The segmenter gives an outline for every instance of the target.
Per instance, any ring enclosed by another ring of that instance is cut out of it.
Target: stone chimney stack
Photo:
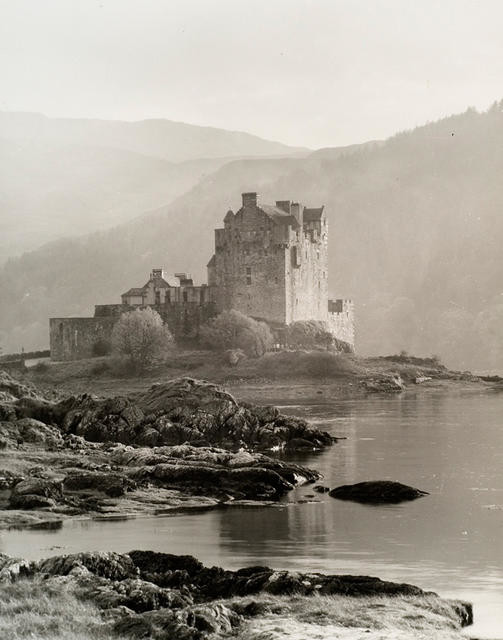
[[[276,201],[276,206],[279,210],[280,209],[286,213],[290,214],[291,202],[288,200],[283,200],[281,201]]]
[[[290,212],[297,220],[300,226],[304,225],[303,224],[303,208],[301,207],[299,203],[296,203],[292,202],[291,205]]]
[[[243,207],[256,207],[257,205],[257,193],[255,192],[249,192],[247,193],[243,193],[242,196],[242,203]]]

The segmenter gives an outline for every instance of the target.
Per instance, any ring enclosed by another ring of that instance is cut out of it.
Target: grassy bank
[[[215,352],[176,349],[166,362],[147,369],[141,374],[132,375],[125,362],[110,357],[46,364],[34,368],[25,374],[27,379],[37,385],[73,393],[118,394],[141,390],[160,380],[188,375],[228,386],[283,384],[294,385],[331,385],[333,394],[356,395],[380,390],[378,386],[399,378],[405,386],[441,386],[451,383],[484,385],[480,380],[466,372],[454,372],[447,369],[434,358],[417,358],[401,355],[386,357],[364,358],[350,354],[340,354],[323,351],[296,351],[269,353],[260,358],[242,360],[236,366],[229,365],[224,356]]]

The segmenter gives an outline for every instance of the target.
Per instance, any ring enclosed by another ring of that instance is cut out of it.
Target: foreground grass
[[[269,612],[265,615],[252,619],[239,636],[240,640],[423,640],[459,640],[464,637],[461,633],[459,621],[454,608],[450,603],[435,596],[386,598],[380,597],[357,598],[337,596],[299,597],[269,599]]]
[[[7,640],[90,640],[116,640],[116,636],[109,633],[98,608],[92,604],[78,600],[64,578],[49,580],[20,580],[13,583],[5,583],[0,586],[0,638]]]
[[[240,640],[405,640],[461,640],[460,625],[454,605],[435,596],[413,597],[377,597],[359,598],[338,596],[302,597],[276,597],[264,594],[251,598],[236,598],[221,602],[240,611],[252,602],[255,609],[255,617],[247,618],[242,627],[228,635],[210,637],[215,638],[234,638]],[[76,597],[71,579],[61,577],[45,579],[36,578],[0,584],[0,638],[15,640],[115,640],[119,637],[111,632],[99,609],[90,602],[83,602]]]

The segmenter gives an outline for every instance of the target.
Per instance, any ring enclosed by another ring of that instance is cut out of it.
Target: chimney
[[[151,279],[153,279],[164,278],[164,274],[163,269],[155,268],[156,269],[152,269],[151,275]]]
[[[250,192],[246,193],[242,193],[242,203],[243,207],[256,207],[257,205],[257,193],[255,192]]]
[[[281,201],[276,201],[276,207],[280,209],[286,213],[290,214],[291,210],[290,212],[291,202],[288,200],[285,200]]]
[[[301,204],[297,203],[292,202],[291,205],[290,212],[297,220],[298,222],[302,227],[303,223],[303,208],[299,205]]]

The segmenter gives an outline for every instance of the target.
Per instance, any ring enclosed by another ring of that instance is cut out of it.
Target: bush
[[[106,361],[101,361],[96,363],[91,367],[90,372],[92,375],[97,376],[101,375],[110,371],[110,364]]]
[[[286,340],[288,345],[294,347],[310,348],[321,347],[327,349],[334,345],[335,338],[329,330],[327,325],[322,321],[308,320],[306,321],[298,321],[289,325],[286,330]]]
[[[259,357],[272,347],[274,339],[267,323],[257,321],[235,310],[224,311],[224,312],[201,327],[200,332],[200,342],[205,346],[211,349],[221,351],[240,349],[249,357]]]
[[[93,344],[92,351],[93,357],[98,357],[105,356],[110,354],[112,350],[112,346],[110,342],[104,339],[100,339]]]
[[[115,326],[112,333],[112,346],[114,352],[127,358],[135,371],[140,370],[157,360],[165,359],[173,339],[168,327],[164,324],[159,314],[151,308],[144,308],[123,314]]]
[[[49,370],[50,365],[48,363],[44,362],[41,361],[32,367],[32,370],[38,374],[43,374],[48,372]]]

